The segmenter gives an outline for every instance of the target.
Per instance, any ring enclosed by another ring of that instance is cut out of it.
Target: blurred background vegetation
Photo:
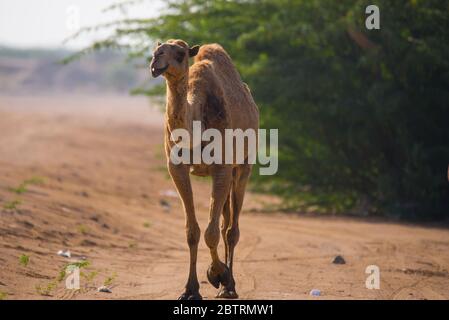
[[[144,66],[143,62],[129,62],[125,53],[111,50],[104,50],[89,55],[66,66],[60,63],[64,58],[74,54],[74,50],[49,48],[43,48],[31,49],[0,46],[0,95],[21,95],[25,92],[32,95],[58,94],[75,93],[82,94],[115,93],[128,94],[131,89],[139,86],[144,82],[147,86],[156,85],[157,81],[148,81],[148,76],[143,68],[138,68]]]
[[[449,215],[449,185],[447,179],[449,154],[449,0],[378,0],[374,1],[350,0],[241,0],[237,1],[171,0],[157,18],[141,19],[124,19],[111,24],[116,28],[111,36],[72,56],[69,60],[89,52],[109,48],[125,49],[131,58],[148,57],[156,40],[180,38],[191,44],[220,43],[230,54],[243,78],[250,86],[261,113],[261,128],[279,128],[279,173],[274,176],[257,176],[257,169],[253,175],[253,189],[279,194],[284,197],[285,209],[352,213],[364,215],[381,215],[411,219],[428,220],[447,219]],[[381,29],[368,31],[365,27],[365,7],[375,3],[380,9]],[[161,89],[137,88],[135,93],[158,94]],[[92,32],[103,26],[96,26],[79,32]],[[124,1],[121,6],[132,5],[134,1]]]

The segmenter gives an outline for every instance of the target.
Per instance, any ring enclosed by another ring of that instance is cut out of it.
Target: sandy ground
[[[179,199],[173,196],[173,186],[166,172],[162,150],[162,115],[143,98],[58,96],[54,97],[0,97],[0,297],[7,299],[176,299],[181,292],[187,276],[188,252],[184,230],[184,219]],[[235,272],[238,292],[243,299],[449,299],[449,230],[442,228],[428,228],[391,223],[258,212],[276,199],[251,193],[246,198],[241,223],[241,238],[236,250]],[[64,283],[55,281],[61,269],[70,261],[78,261],[83,255],[91,264],[82,270],[81,291],[65,290]],[[209,180],[194,178],[194,188],[197,213],[202,231],[206,226],[208,211]],[[206,270],[211,258],[202,239],[199,251],[198,273],[203,298],[214,299],[216,291],[206,280]],[[368,290],[365,286],[365,267],[373,264],[380,267],[381,290]],[[41,183],[29,184],[21,194],[10,190],[31,179]],[[105,282],[112,288],[112,293],[100,293],[95,290]],[[69,249],[74,257],[68,259],[55,254],[62,249]],[[342,255],[347,263],[341,266],[331,262],[336,255]],[[308,294],[313,287],[321,290],[321,297],[312,297]],[[28,265],[18,263],[21,255],[29,256]]]

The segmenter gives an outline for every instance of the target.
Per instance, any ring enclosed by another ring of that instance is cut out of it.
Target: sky
[[[103,9],[121,0],[0,0],[0,45],[24,48],[56,48],[79,49],[88,45],[94,40],[101,39],[107,35],[106,31],[101,33],[86,35],[63,44],[64,39],[75,33],[79,27],[89,26],[114,20],[121,17],[128,17],[132,18],[157,16],[159,10],[161,6],[161,0],[146,0],[130,8],[125,16],[118,10],[102,12]]]

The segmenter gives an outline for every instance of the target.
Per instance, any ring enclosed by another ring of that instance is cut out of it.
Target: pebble
[[[171,206],[170,205],[166,200],[162,199],[160,200],[160,204],[164,210],[165,211],[167,212],[170,211]]]
[[[334,259],[332,263],[335,264],[345,264],[346,262],[344,258],[340,255],[337,255]]]
[[[71,258],[71,252],[68,250],[59,250],[57,254],[60,256],[66,257],[67,258]]]
[[[100,292],[110,293],[112,292],[109,288],[105,286],[102,286],[98,288],[97,291]]]
[[[321,295],[321,291],[318,289],[313,289],[310,291],[310,295],[313,296],[319,296]]]

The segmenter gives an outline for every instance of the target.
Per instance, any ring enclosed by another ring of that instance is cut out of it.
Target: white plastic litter
[[[313,289],[310,291],[310,295],[313,296],[319,296],[321,295],[321,291],[318,289]]]
[[[60,256],[66,257],[67,258],[71,258],[71,252],[68,250],[59,250],[57,254]]]
[[[178,197],[178,193],[174,190],[170,189],[166,190],[165,190],[161,192],[160,191],[160,195],[170,197],[176,198]]]

